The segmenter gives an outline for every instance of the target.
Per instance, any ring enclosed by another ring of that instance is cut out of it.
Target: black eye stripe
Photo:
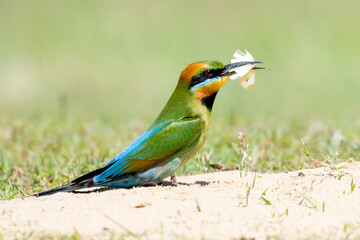
[[[200,74],[194,75],[191,80],[189,86],[190,89],[192,87],[197,84],[202,82],[208,79],[204,77],[203,77],[201,73]]]
[[[190,82],[189,87],[190,88],[202,82],[207,80],[218,76],[222,73],[224,69],[205,69],[204,71],[200,73],[193,76]]]

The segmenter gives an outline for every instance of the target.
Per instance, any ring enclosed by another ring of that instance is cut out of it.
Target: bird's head
[[[220,62],[216,61],[202,61],[200,62],[196,62],[191,64],[186,68],[181,73],[179,81],[185,83],[188,91],[196,98],[202,102],[211,110],[214,99],[217,93],[220,89],[228,80],[231,75],[235,73],[232,69],[238,67],[257,62],[240,62],[224,65]]]

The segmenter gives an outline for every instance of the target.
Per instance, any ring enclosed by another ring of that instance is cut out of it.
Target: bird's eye
[[[205,75],[209,77],[210,77],[214,74],[210,71],[212,70],[208,70],[204,71]]]

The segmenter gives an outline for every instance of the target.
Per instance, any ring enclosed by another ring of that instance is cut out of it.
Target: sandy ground
[[[135,188],[130,190],[122,189],[81,193],[59,193],[48,197],[17,199],[0,202],[0,232],[4,239],[35,237],[76,233],[86,239],[108,239],[112,236],[129,238],[154,239],[172,239],[176,238],[187,239],[242,239],[246,238],[263,239],[360,239],[360,162],[344,163],[345,167],[340,170],[332,170],[328,168],[321,168],[276,174],[260,174],[250,173],[246,176],[240,176],[239,171],[232,171],[184,177],[178,177],[178,181],[182,183],[177,187],[163,186]],[[355,185],[352,190],[352,180]]]

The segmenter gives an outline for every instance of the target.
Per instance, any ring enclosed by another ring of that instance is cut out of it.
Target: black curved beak
[[[238,62],[229,64],[224,66],[224,69],[222,74],[220,75],[225,76],[226,76],[234,74],[235,72],[230,70],[232,69],[243,66],[250,64],[264,63],[260,61],[245,61],[243,62]],[[256,66],[253,68],[258,69],[265,69],[262,67],[258,67]]]

